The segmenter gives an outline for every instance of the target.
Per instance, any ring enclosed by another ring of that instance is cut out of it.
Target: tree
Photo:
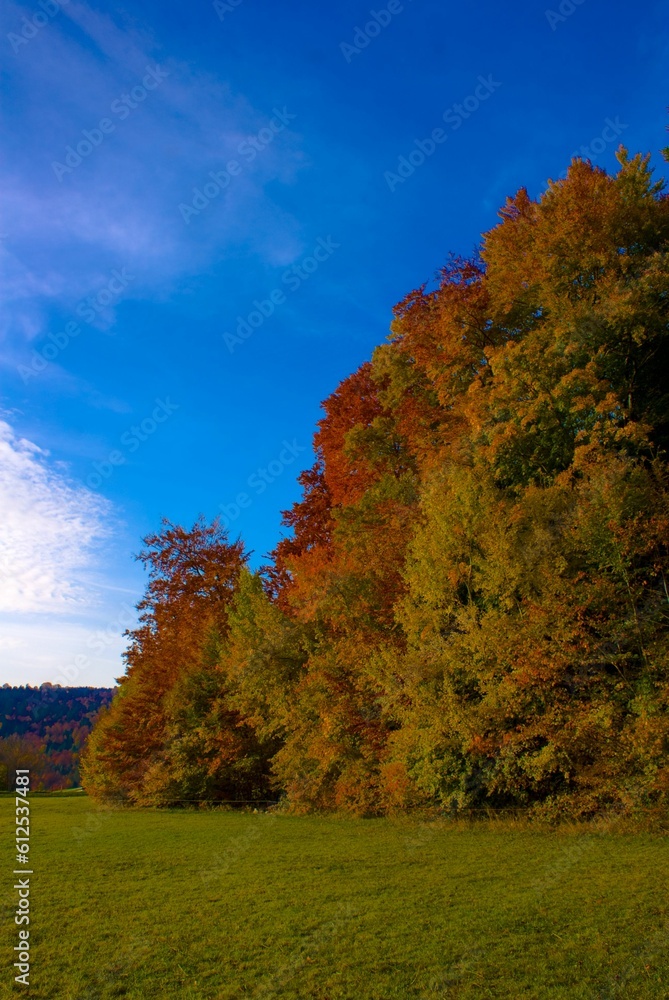
[[[604,808],[666,809],[669,786],[669,253],[669,200],[651,174],[648,158],[621,150],[615,176],[579,159],[535,201],[524,188],[508,201],[472,259],[452,257],[438,273],[436,287],[415,289],[396,307],[389,340],[326,399],[314,439],[315,464],[299,476],[304,495],[283,517],[287,531],[261,575],[248,572],[242,546],[201,521],[189,532],[166,523],[140,556],[152,573],[118,697],[95,728],[86,758],[86,779],[91,790],[140,802],[175,802],[183,797],[250,798],[283,791],[294,809],[344,809],[366,815],[428,803],[456,810],[484,805],[525,806],[547,815],[589,816]]]
[[[118,796],[141,801],[147,776],[160,758],[166,743],[168,726],[173,719],[175,700],[169,698],[175,686],[201,667],[205,648],[213,633],[224,638],[228,628],[228,612],[235,590],[236,582],[246,557],[241,542],[229,542],[226,533],[217,520],[208,526],[201,517],[189,531],[163,520],[162,531],[145,539],[145,548],[137,557],[149,571],[149,581],[144,598],[139,603],[140,623],[138,628],[128,633],[131,645],[125,655],[127,666],[126,675],[119,679],[120,689],[109,711],[103,715],[90,741],[82,763],[84,785],[93,794]]]
[[[46,757],[44,746],[35,736],[13,734],[0,739],[0,780],[8,791],[13,791],[16,786],[15,782],[17,769],[29,769],[31,777],[31,787],[35,790],[53,787],[55,775]]]

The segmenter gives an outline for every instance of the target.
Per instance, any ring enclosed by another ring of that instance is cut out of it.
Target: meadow
[[[539,830],[508,823],[463,824],[414,818],[364,820],[326,816],[298,817],[267,812],[102,810],[82,794],[36,796],[32,803],[31,986],[15,986],[10,956],[15,943],[12,833],[13,798],[2,796],[3,826],[5,970],[0,978],[0,996],[53,1000],[286,998],[309,1000],[406,1000],[410,998],[526,998],[532,1000],[669,997],[669,848],[662,834]]]

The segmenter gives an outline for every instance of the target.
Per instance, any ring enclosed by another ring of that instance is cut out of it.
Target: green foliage
[[[181,798],[258,797],[282,790],[294,809],[345,809],[366,816],[431,804],[454,810],[483,806],[526,807],[543,816],[588,817],[610,808],[663,814],[669,805],[669,200],[652,177],[648,158],[620,149],[616,176],[579,160],[535,202],[523,189],[507,202],[473,259],[451,258],[439,273],[436,289],[417,288],[397,306],[389,340],[327,399],[314,441],[317,462],[300,477],[305,495],[284,517],[293,535],[281,541],[262,577],[249,573],[241,546],[230,544],[217,525],[196,524],[191,533],[167,524],[142,557],[154,570],[120,694],[95,731],[86,765],[87,787],[103,795],[109,789],[136,802],[169,802]]]

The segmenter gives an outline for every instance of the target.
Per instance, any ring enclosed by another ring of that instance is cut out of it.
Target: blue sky
[[[280,537],[280,512],[299,496],[295,476],[311,462],[311,440],[321,401],[386,338],[393,304],[432,276],[450,251],[469,253],[508,195],[524,184],[536,196],[577,151],[612,169],[618,144],[652,153],[659,175],[669,92],[669,4],[595,0],[454,5],[419,0],[385,3],[277,4],[262,0],[170,5],[131,1],[118,8],[43,0],[41,4],[5,3],[2,26],[5,148],[0,229],[4,287],[0,351],[0,682],[110,684],[121,672],[122,634],[145,582],[131,555],[163,516],[184,524],[225,512],[233,535],[242,534],[257,566]]]

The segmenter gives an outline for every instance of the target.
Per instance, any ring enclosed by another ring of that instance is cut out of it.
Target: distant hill
[[[5,684],[0,690],[0,787],[13,787],[14,769],[22,766],[31,768],[31,788],[49,790],[79,786],[79,758],[80,752],[101,709],[110,703],[114,693],[113,689],[86,687],[63,687],[46,683],[38,687],[25,686],[15,687]]]

